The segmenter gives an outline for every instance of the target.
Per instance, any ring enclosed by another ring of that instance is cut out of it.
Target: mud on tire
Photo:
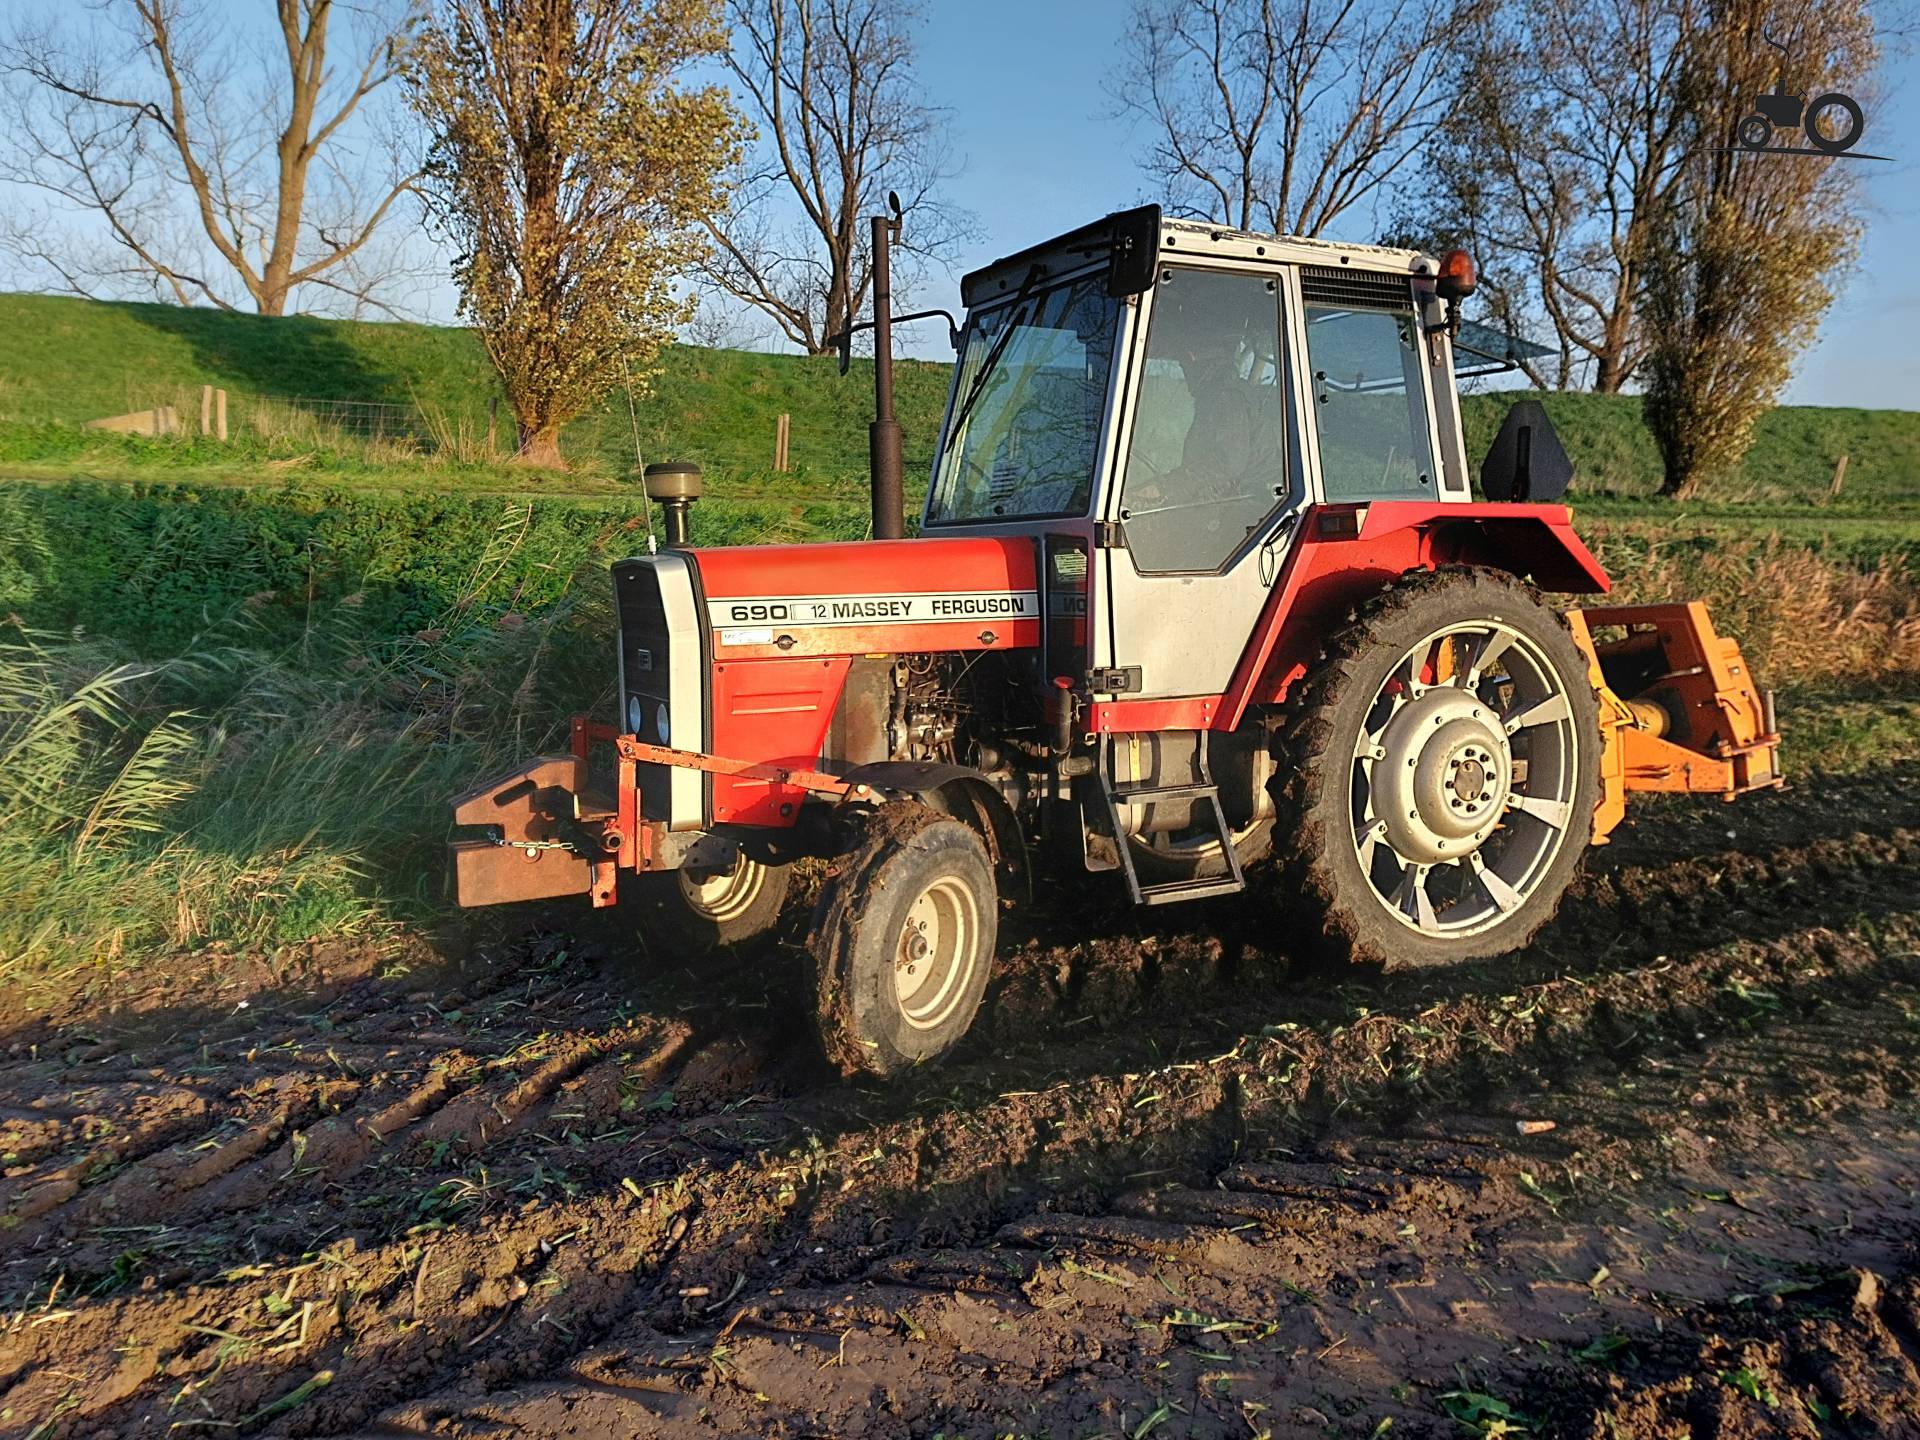
[[[1281,870],[1331,950],[1359,961],[1396,967],[1436,965],[1502,954],[1525,945],[1553,915],[1581,860],[1600,793],[1601,732],[1589,666],[1564,623],[1529,587],[1499,571],[1450,568],[1403,578],[1356,612],[1289,696],[1280,760],[1282,822],[1276,829]],[[1484,674],[1475,653],[1491,654]]]
[[[855,849],[835,863],[819,896],[808,945],[821,1043],[827,1058],[847,1075],[863,1072],[884,1077],[939,1058],[959,1042],[974,1019],[989,979],[997,935],[998,895],[992,863],[980,834],[967,824],[909,801],[895,801],[874,815]]]

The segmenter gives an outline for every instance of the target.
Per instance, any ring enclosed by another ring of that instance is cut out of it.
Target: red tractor
[[[726,946],[774,927],[800,857],[829,861],[808,940],[824,1051],[842,1069],[884,1075],[942,1056],[965,1034],[988,984],[1001,906],[1092,872],[1147,906],[1235,894],[1255,865],[1275,865],[1318,932],[1353,957],[1399,965],[1444,964],[1522,947],[1552,915],[1588,843],[1603,843],[1633,788],[1735,794],[1779,782],[1771,702],[1698,605],[1556,612],[1540,595],[1605,592],[1609,582],[1555,499],[1571,474],[1538,406],[1516,408],[1480,475],[1491,502],[1473,499],[1454,385],[1458,303],[1474,286],[1469,257],[1256,235],[1174,220],[1147,206],[1077,230],[968,275],[958,362],[918,538],[901,539],[885,290],[880,291],[873,541],[698,550],[685,545],[686,508],[700,488],[691,466],[654,467],[648,490],[669,505],[669,548],[615,564],[621,723],[574,719],[571,755],[539,758],[457,800],[453,861],[462,905],[584,894],[602,907],[635,882],[669,899],[679,934]]]

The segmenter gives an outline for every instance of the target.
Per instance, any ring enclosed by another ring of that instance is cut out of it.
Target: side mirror
[[[1159,205],[1148,205],[1110,215],[1110,247],[1106,289],[1109,297],[1119,299],[1142,293],[1152,288],[1158,267],[1162,213]]]
[[[1537,400],[1522,400],[1511,407],[1479,471],[1482,489],[1490,500],[1502,502],[1552,501],[1565,494],[1576,472],[1544,408]]]

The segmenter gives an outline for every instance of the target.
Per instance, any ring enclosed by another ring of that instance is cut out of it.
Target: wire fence
[[[305,416],[321,426],[358,439],[387,441],[412,440],[425,444],[435,439],[434,428],[415,404],[304,396],[246,395],[234,400],[243,420],[247,408],[269,406]]]

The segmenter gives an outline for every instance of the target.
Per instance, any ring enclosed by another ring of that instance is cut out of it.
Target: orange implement
[[[1716,633],[1703,602],[1679,604],[1588,608],[1567,614],[1575,639],[1587,656],[1600,701],[1605,744],[1602,762],[1603,796],[1595,817],[1593,843],[1602,843],[1624,816],[1627,792],[1712,793],[1730,801],[1745,792],[1782,785],[1772,694],[1757,685],[1735,640]]]

